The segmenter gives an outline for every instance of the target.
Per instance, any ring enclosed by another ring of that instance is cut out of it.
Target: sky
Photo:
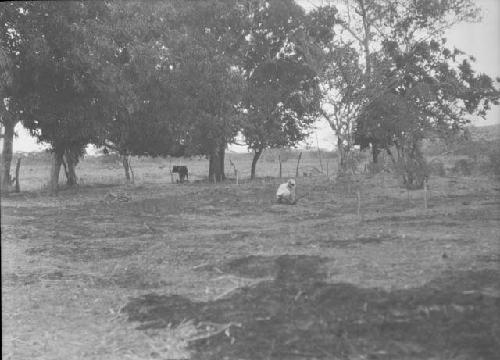
[[[448,44],[462,50],[476,58],[475,68],[478,72],[486,74],[493,78],[500,76],[500,0],[474,0],[482,9],[483,17],[481,22],[470,24],[466,23],[457,25],[447,32]],[[332,150],[336,141],[336,137],[325,120],[318,120],[312,133],[306,143],[314,147],[318,146],[324,149]],[[19,125],[15,128],[18,135],[14,140],[14,151],[23,152],[38,151],[47,147],[38,143]],[[488,114],[486,120],[480,119],[474,121],[472,125],[480,126],[496,124],[500,124],[500,106],[496,106]],[[309,9],[315,5],[321,5],[322,0],[295,0],[305,8]],[[231,146],[230,150],[243,152],[248,150],[245,146]]]

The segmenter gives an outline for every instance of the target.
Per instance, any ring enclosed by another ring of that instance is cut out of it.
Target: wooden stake
[[[361,204],[360,193],[359,188],[356,193],[357,195],[357,214],[359,218],[360,216],[360,210]]]
[[[131,158],[132,157],[128,156],[128,165],[130,170],[131,176],[131,183],[134,184],[135,182],[135,175],[133,169],[131,165]]]
[[[300,155],[299,153],[296,169],[296,174],[295,176],[296,178],[299,177],[299,166],[302,154],[302,152],[300,152]]]
[[[428,206],[427,201],[427,179],[425,179],[424,182],[424,207],[427,211]]]
[[[21,158],[18,158],[16,165],[16,169],[15,188],[15,192],[19,193],[20,191],[20,182],[19,177],[21,162]]]
[[[282,164],[280,155],[278,156],[279,160],[279,177],[281,180],[282,176]]]
[[[319,145],[318,137],[316,133],[317,146],[319,159],[321,169],[322,173],[324,169],[323,170],[322,158],[321,151]]]

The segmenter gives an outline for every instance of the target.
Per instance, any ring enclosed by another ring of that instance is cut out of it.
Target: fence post
[[[282,164],[280,155],[278,156],[279,162],[279,177],[281,180],[282,176]]]
[[[319,161],[322,173],[324,169],[324,167],[323,169],[322,158],[321,151],[319,145],[318,137],[316,133],[317,146],[319,159]]]
[[[130,170],[131,176],[131,183],[134,184],[135,184],[135,175],[133,169],[131,165],[131,156],[128,156],[128,165]]]
[[[427,200],[427,179],[424,179],[424,207],[426,211],[428,207]]]
[[[302,154],[302,152],[300,152],[300,155],[299,153],[296,169],[296,174],[295,176],[296,178],[299,177],[299,166]]]
[[[16,169],[15,188],[15,192],[18,193],[20,192],[20,181],[19,177],[21,162],[21,158],[18,158],[16,165]]]
[[[357,215],[359,219],[360,217],[360,212],[361,202],[360,195],[360,191],[358,188],[356,193],[357,195]]]

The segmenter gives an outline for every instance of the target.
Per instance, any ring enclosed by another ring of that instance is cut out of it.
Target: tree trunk
[[[77,178],[75,168],[78,161],[77,154],[73,153],[71,150],[67,150],[64,155],[62,164],[64,168],[66,176],[66,184],[69,186],[73,186],[77,184]]]
[[[364,32],[364,36],[362,40],[362,44],[364,49],[365,56],[366,78],[366,83],[368,84],[370,80],[371,73],[370,50],[371,35],[370,34],[371,31],[370,26],[370,20],[367,13],[366,9],[367,7],[364,0],[357,1],[360,6],[360,10]]]
[[[57,194],[58,188],[59,176],[61,165],[63,161],[63,152],[61,151],[54,150],[52,163],[51,168],[49,184],[49,191],[51,195],[53,195]]]
[[[128,155],[122,155],[122,164],[124,168],[126,180],[129,182],[131,181],[130,170],[130,164]]]
[[[3,141],[2,160],[3,164],[2,179],[2,189],[8,189],[12,184],[12,178],[10,174],[10,170],[12,161],[13,151],[13,142],[15,123],[14,121],[4,119],[3,123],[5,130]]]
[[[221,177],[222,180],[226,180],[225,171],[225,149],[226,145],[224,144],[225,145],[221,145],[219,149],[219,154]]]
[[[20,174],[21,158],[18,158],[16,166],[16,170],[15,175],[16,173],[15,182],[15,192],[18,193],[20,192]]]
[[[378,163],[378,156],[380,152],[380,150],[376,144],[372,144],[372,160],[374,164]]]
[[[256,151],[255,149],[254,155],[252,160],[251,169],[251,178],[252,180],[255,179],[256,173],[256,165],[263,151],[263,149],[257,149]]]
[[[62,166],[67,180],[67,184],[68,182],[69,177],[67,165],[64,156],[63,157],[62,162]]]
[[[220,150],[216,148],[216,149],[213,150],[209,156],[209,181],[214,183],[222,181],[222,171],[220,155]]]
[[[339,157],[339,163],[338,170],[340,174],[343,174],[347,172],[348,166],[348,152],[345,147],[342,140],[338,137],[337,143],[338,147]]]
[[[67,161],[68,169],[67,186],[73,186],[77,184],[77,178],[75,170],[75,165],[73,161]]]
[[[299,177],[299,169],[300,161],[302,156],[302,152],[301,151],[298,157],[296,169],[296,173],[295,176],[296,178]],[[327,174],[328,172],[328,162],[327,164]]]

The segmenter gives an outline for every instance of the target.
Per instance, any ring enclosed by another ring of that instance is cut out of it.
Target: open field
[[[186,165],[189,169],[189,176],[191,181],[202,181],[208,178],[208,160],[203,157],[179,158],[162,158],[132,157],[131,163],[134,173],[136,182],[140,183],[171,184],[171,176],[170,171],[173,165]],[[86,185],[108,185],[125,184],[124,170],[119,156],[86,156],[78,165],[76,169],[79,184]],[[22,156],[14,155],[13,168],[17,159],[21,157],[20,178],[21,191],[31,191],[39,192],[44,190],[48,181],[50,168],[50,153],[32,153]],[[299,165],[299,173],[301,177],[304,172],[317,176],[323,166],[323,172],[332,174],[336,171],[337,159],[333,158],[333,154],[322,152],[320,162],[318,152],[304,152]],[[235,180],[234,168],[231,163],[235,166],[239,173],[239,178],[243,180],[249,179],[252,159],[252,153],[227,153],[225,159],[225,172],[227,177]],[[278,152],[266,151],[257,165],[257,177],[279,177],[279,169]],[[282,177],[288,177],[295,176],[299,151],[282,154],[285,161],[282,162]],[[60,183],[64,184],[65,179],[63,170],[61,168]]]
[[[170,184],[168,159],[135,165],[136,185],[112,184],[123,176],[119,165],[106,165],[84,161],[77,170],[86,181],[76,189],[63,190],[56,198],[39,191],[43,183],[41,164],[24,164],[24,194],[2,195],[2,353],[4,359],[448,359],[467,360],[496,359],[500,351],[500,246],[498,236],[500,221],[500,183],[489,177],[432,177],[430,182],[431,190],[428,209],[424,209],[422,191],[405,192],[388,174],[362,178],[359,214],[355,187],[321,175],[297,178],[298,194],[308,194],[295,206],[275,205],[272,198],[280,179],[270,178],[235,185],[234,181],[213,185],[198,181],[182,185]],[[276,175],[276,163],[262,161],[260,176]],[[191,159],[190,168],[202,178],[206,162]],[[318,167],[318,159],[310,158],[302,166]],[[288,160],[286,172],[294,173],[295,160]]]

